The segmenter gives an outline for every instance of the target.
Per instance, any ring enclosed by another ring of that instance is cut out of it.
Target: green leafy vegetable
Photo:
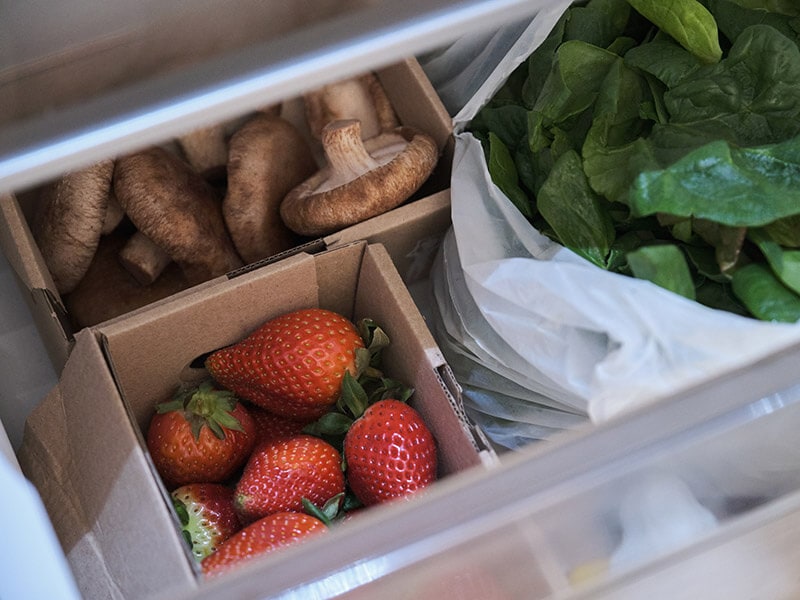
[[[800,179],[800,137],[783,143],[759,148],[733,148],[725,141],[712,142],[692,152],[666,169],[641,173],[635,181],[628,201],[635,216],[662,212],[681,216],[707,219],[729,226],[754,227],[800,213],[800,188],[797,184]]]
[[[769,237],[765,231],[760,229],[751,229],[749,236],[755,242],[763,254],[773,273],[779,278],[781,282],[796,293],[800,293],[800,250],[786,250]]]
[[[664,94],[664,101],[671,116],[670,124],[684,127],[713,139],[725,139],[740,146],[770,144],[800,134],[800,49],[790,40],[773,28],[763,25],[754,25],[746,28],[736,40],[726,57],[716,65],[695,70]]]
[[[670,244],[662,244],[642,247],[634,251],[628,253],[627,257],[630,268],[636,278],[648,280],[669,290],[693,300],[695,299],[695,286],[684,255],[676,245]]]
[[[732,287],[735,294],[755,317],[761,320],[794,323],[800,320],[800,297],[782,284],[766,266],[754,263],[737,270],[733,277]]]
[[[696,0],[628,0],[630,5],[662,30],[670,35],[675,39],[685,48],[705,63],[714,63],[720,60],[722,52],[719,42],[716,22],[713,16],[701,3]]]
[[[503,192],[514,204],[521,213],[527,217],[533,217],[530,201],[524,191],[520,188],[518,176],[514,161],[508,149],[496,134],[490,132],[489,141],[489,170],[493,180]]]
[[[605,266],[605,258],[614,239],[614,229],[607,211],[603,205],[601,200],[591,189],[583,173],[580,156],[573,150],[562,155],[554,166],[550,176],[540,190],[538,201],[538,209],[556,233],[563,244],[577,253],[600,266]]]
[[[789,0],[591,0],[569,8],[542,44],[520,65],[471,123],[469,130],[482,142],[492,179],[536,228],[601,268],[649,280],[706,306],[768,320],[796,321],[800,310],[800,151],[800,10]]]

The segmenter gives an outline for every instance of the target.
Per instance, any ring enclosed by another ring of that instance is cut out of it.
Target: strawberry
[[[343,316],[328,310],[312,308],[293,311],[269,320],[240,342],[214,352],[206,358],[205,367],[216,381],[239,396],[276,414],[299,419],[315,419],[329,410],[337,402],[344,373],[357,374],[356,360],[357,350],[365,347],[356,325]]]
[[[147,445],[154,464],[168,489],[195,482],[224,482],[235,474],[244,464],[252,450],[255,442],[255,425],[245,406],[229,391],[216,388],[211,382],[207,381],[196,386],[179,390],[172,400],[158,404],[147,431]]]
[[[203,560],[201,564],[202,571],[206,577],[215,577],[232,569],[241,563],[294,544],[301,543],[313,536],[324,534],[329,529],[323,522],[308,514],[295,512],[279,512],[264,517],[245,527],[222,544],[218,550]]]
[[[263,442],[273,441],[282,438],[290,437],[302,433],[303,429],[309,422],[308,420],[299,420],[275,414],[252,404],[249,408],[250,414],[253,418],[256,428],[256,445]]]
[[[278,511],[304,511],[303,498],[319,507],[333,497],[344,492],[345,483],[340,452],[321,438],[304,434],[289,437],[262,444],[256,448],[247,462],[235,489],[234,503],[241,518],[245,523]]]
[[[195,483],[182,486],[174,490],[171,494],[174,508],[180,520],[182,533],[196,559],[200,561],[218,548],[220,544],[242,528],[233,503],[233,489],[224,485],[213,483]]]
[[[427,486],[437,478],[437,453],[434,438],[418,412],[405,402],[394,399],[384,399],[371,404],[349,428],[344,439],[344,455],[347,468],[347,480],[353,493],[366,506],[408,496]]]

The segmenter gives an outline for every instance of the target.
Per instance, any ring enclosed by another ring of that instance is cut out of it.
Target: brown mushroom
[[[101,236],[106,215],[114,165],[114,160],[101,161],[86,168],[67,174],[57,181],[43,188],[39,209],[33,225],[33,234],[56,287],[61,294],[69,293],[84,276],[95,253]]]
[[[227,130],[225,124],[217,124],[217,125],[196,129],[178,138],[177,141],[189,165],[198,173],[207,179],[217,179],[224,173],[227,160],[228,150]]]
[[[323,129],[322,142],[328,162],[324,168],[288,193],[281,205],[281,216],[288,227],[297,233],[308,236],[324,235],[383,213],[399,205],[413,195],[431,174],[438,160],[438,148],[431,137],[411,127],[402,127],[362,141],[359,120],[345,120],[331,123]]]
[[[107,206],[102,229],[102,235],[109,235],[124,219],[125,215],[124,210],[117,201],[113,191],[113,185],[110,181],[110,189],[107,202]]]
[[[248,264],[292,247],[297,241],[297,236],[285,226],[280,216],[280,203],[291,189],[312,175],[317,169],[317,164],[307,143],[298,130],[290,123],[280,117],[263,113],[254,117],[242,126],[231,138],[227,173],[228,189],[222,205],[223,215],[230,235],[239,254]]]
[[[369,73],[363,75],[326,85],[304,95],[306,117],[311,134],[316,139],[321,139],[322,131],[327,124],[339,120],[356,119],[361,122],[361,135],[363,139],[368,139],[382,132],[396,128],[400,124],[384,88],[375,74]]]
[[[173,262],[163,272],[156,282],[148,286],[142,286],[125,270],[117,259],[118,253],[127,240],[126,233],[118,230],[102,238],[95,255],[85,275],[73,291],[64,298],[66,308],[76,329],[95,325],[172,295],[188,287],[188,283],[178,265]]]
[[[159,146],[117,159],[114,177],[114,191],[118,201],[135,227],[169,255],[182,269],[190,285],[196,284],[226,273],[243,265],[226,230],[221,211],[221,203],[214,189],[183,160]]]
[[[204,127],[200,127],[178,137],[176,141],[182,155],[193,169],[206,179],[213,182],[224,180],[229,151],[228,146],[230,137],[247,120],[246,116]],[[255,113],[266,113],[278,116],[281,110],[281,102],[260,107]]]

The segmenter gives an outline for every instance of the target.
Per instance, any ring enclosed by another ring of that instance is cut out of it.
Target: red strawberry
[[[237,510],[244,521],[251,521],[275,512],[284,511],[304,511],[303,498],[320,507],[333,497],[344,492],[345,483],[340,454],[331,444],[315,436],[301,434],[290,438],[285,438],[258,446],[251,455],[236,486],[234,501]]]
[[[197,483],[181,486],[171,493],[174,508],[180,520],[182,532],[196,559],[200,561],[218,548],[220,544],[242,528],[233,504],[233,488],[214,483]]]
[[[306,540],[312,536],[323,534],[327,531],[327,526],[319,520],[307,514],[292,512],[281,512],[272,514],[252,523],[234,535],[221,545],[217,551],[202,561],[201,568],[206,577],[214,577],[226,572],[243,562],[254,558]]]
[[[325,413],[336,403],[345,371],[356,374],[356,350],[365,346],[356,326],[342,315],[323,309],[313,308],[294,311],[270,320],[240,342],[212,353],[204,364],[215,380],[241,397],[277,414],[300,419],[314,419]]]
[[[272,441],[282,438],[290,437],[302,433],[303,429],[309,422],[308,420],[299,420],[275,414],[253,405],[249,407],[249,411],[256,425],[256,444]]]
[[[436,479],[437,469],[437,454],[434,438],[418,412],[406,403],[395,399],[384,399],[371,404],[350,427],[344,439],[344,454],[347,467],[347,480],[352,491],[363,504],[368,506],[409,495],[425,487]]]
[[[231,392],[215,388],[210,382],[203,382],[199,386],[178,391],[172,400],[158,405],[156,414],[152,417],[147,434],[147,445],[154,463],[166,486],[170,489],[189,483],[202,482],[223,482],[236,473],[246,461],[255,444],[255,425],[247,410]]]

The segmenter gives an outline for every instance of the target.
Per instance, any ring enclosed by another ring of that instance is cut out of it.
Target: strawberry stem
[[[241,424],[233,414],[239,400],[231,391],[217,388],[211,380],[206,380],[194,386],[182,387],[178,389],[171,400],[157,404],[156,409],[159,414],[178,410],[183,411],[195,439],[198,440],[203,426],[207,426],[218,439],[225,439],[225,429],[237,431],[243,431]]]

